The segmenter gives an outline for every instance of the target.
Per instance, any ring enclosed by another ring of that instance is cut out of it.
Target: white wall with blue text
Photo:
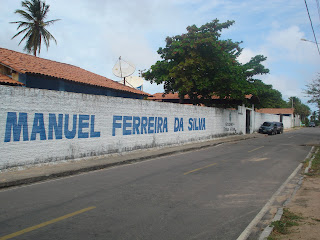
[[[126,152],[138,149],[157,147],[215,138],[235,134],[246,134],[246,110],[252,111],[251,118],[251,132],[255,131],[265,120],[278,121],[279,116],[254,113],[251,109],[240,107],[236,110],[232,110],[185,105],[170,103],[162,103],[150,101],[83,94],[29,88],[5,86],[0,85],[0,170],[12,167],[88,157],[114,153]],[[291,127],[291,120],[285,119],[285,128]]]
[[[0,86],[0,144],[1,150],[0,169],[23,165],[57,161],[129,151],[138,149],[163,146],[207,139],[233,134],[241,134],[245,132],[242,122],[245,121],[244,116],[239,114],[237,110],[229,110],[149,101],[73,93],[28,88],[5,86]]]

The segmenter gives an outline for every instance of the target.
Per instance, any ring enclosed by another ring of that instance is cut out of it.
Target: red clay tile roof
[[[169,93],[164,95],[164,93],[156,93],[154,94],[150,97],[148,97],[149,100],[153,100],[155,101],[159,100],[174,99],[179,99],[178,93]],[[251,99],[252,95],[250,94],[251,95],[246,95],[246,97],[247,99]],[[212,96],[212,99],[221,99],[217,96]],[[189,99],[191,98],[187,95],[185,95],[184,99]]]
[[[157,100],[172,99],[179,99],[178,93],[170,93],[166,94],[162,93],[156,93],[151,96],[147,98],[149,99],[152,100]],[[190,99],[188,95],[187,96],[186,94],[185,99]]]
[[[107,78],[72,65],[67,64],[45,59],[22,53],[2,48],[0,48],[0,63],[20,73],[26,73],[39,74],[52,77],[80,83],[113,89],[120,91],[128,92],[136,94],[148,96],[149,94],[139,90],[126,86]]]
[[[291,114],[291,116],[294,112],[294,108],[264,108],[262,109],[256,109],[256,112],[262,113],[273,114]]]
[[[23,86],[24,84],[9,77],[0,73],[0,84],[12,85]]]

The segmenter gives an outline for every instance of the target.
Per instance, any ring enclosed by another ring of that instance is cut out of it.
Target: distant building
[[[293,116],[294,114],[294,108],[263,108],[261,109],[256,109],[255,111],[260,113],[271,114],[286,116]]]
[[[4,48],[0,48],[0,84],[20,86],[43,89],[81,93],[119,97],[141,99],[150,95],[144,92],[119,83],[107,78],[72,65],[45,59],[22,53],[10,50]]]
[[[298,115],[295,116],[294,112],[294,108],[264,108],[260,109],[256,109],[255,111],[259,113],[269,114],[278,115],[280,116],[280,122],[283,122],[283,116],[287,116],[291,117],[292,121],[292,127],[300,125],[300,116]],[[298,122],[299,122],[299,124],[295,123]]]

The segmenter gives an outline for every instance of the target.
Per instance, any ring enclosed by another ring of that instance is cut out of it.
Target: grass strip
[[[318,147],[314,156],[314,158],[312,162],[311,167],[309,170],[309,172],[304,175],[306,175],[312,177],[320,176],[320,148]]]
[[[274,227],[273,230],[272,234],[266,239],[269,240],[277,240],[282,235],[288,234],[289,232],[289,230],[288,229],[293,226],[298,226],[301,219],[303,219],[304,218],[292,212],[285,208],[283,212],[283,214],[280,220],[272,222],[271,225],[272,226]]]

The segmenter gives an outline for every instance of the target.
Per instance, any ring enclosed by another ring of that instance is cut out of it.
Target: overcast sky
[[[260,54],[267,56],[266,67],[270,69],[270,74],[259,78],[267,84],[271,84],[282,93],[284,100],[291,96],[298,96],[305,104],[307,99],[303,93],[306,84],[316,78],[319,71],[320,57],[315,44],[310,42],[301,41],[301,37],[313,41],[314,39],[305,5],[304,0],[209,0],[119,0],[115,1],[105,0],[45,0],[50,6],[50,10],[47,20],[62,19],[47,29],[55,36],[58,44],[52,42],[48,52],[43,45],[40,57],[74,65],[117,81],[121,80],[112,74],[112,69],[119,56],[135,64],[137,70],[147,69],[159,59],[157,52],[158,48],[165,46],[165,37],[186,33],[186,27],[194,24],[200,26],[216,18],[223,22],[229,20],[235,20],[235,24],[227,30],[222,33],[222,39],[231,39],[235,41],[242,41],[243,52],[239,60],[243,63],[249,61],[251,57]],[[21,0],[0,0],[0,47],[23,52],[24,43],[18,45],[21,38],[10,39],[16,32],[16,25],[8,22],[21,20],[14,11],[21,8]],[[308,5],[318,41],[320,41],[320,20],[315,0],[307,0]],[[144,82],[144,91],[150,93],[162,92],[164,87]],[[316,106],[308,105],[314,110]],[[138,70],[133,75],[138,76]]]

